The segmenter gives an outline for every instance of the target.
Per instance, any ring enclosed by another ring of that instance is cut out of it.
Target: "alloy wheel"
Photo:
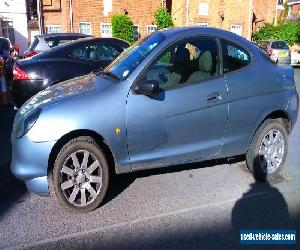
[[[280,166],[283,160],[285,151],[285,144],[284,137],[281,131],[280,131],[276,129],[271,129],[263,138],[260,145],[259,152],[259,158],[261,166],[262,166],[265,173],[270,174],[274,173]]]
[[[102,185],[102,168],[100,163],[96,157],[90,152],[86,150],[80,150],[75,152],[68,156],[60,172],[60,186],[64,196],[68,202],[77,207],[84,207],[92,203],[101,191]]]

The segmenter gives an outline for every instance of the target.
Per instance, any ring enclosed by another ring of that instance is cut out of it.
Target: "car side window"
[[[251,63],[251,58],[247,51],[239,46],[231,42],[222,40],[222,44],[223,56],[223,61],[224,73],[228,73],[242,68],[246,66]]]
[[[109,45],[100,45],[99,44],[98,49],[99,60],[108,60],[112,61],[113,60],[120,54],[120,50],[117,50],[117,48],[115,48]]]
[[[110,45],[100,44],[82,44],[71,51],[70,56],[70,57],[82,60],[103,61],[107,60],[111,61],[115,58],[120,54],[120,50]]]
[[[193,84],[208,80],[220,74],[219,66],[220,67],[218,52],[218,48],[216,40],[212,38],[202,37],[195,37],[193,38],[185,39],[173,45],[163,52],[158,57],[148,68],[142,77],[142,81],[149,81],[154,80],[158,82],[161,89],[166,90],[185,84]]]

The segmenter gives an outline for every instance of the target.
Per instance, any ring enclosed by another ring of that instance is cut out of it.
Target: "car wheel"
[[[268,119],[259,127],[254,136],[251,143],[246,155],[246,159],[247,165],[249,169],[256,178],[262,180],[266,180],[278,174],[283,167],[284,166],[288,150],[288,133],[282,119]]]
[[[98,207],[102,201],[107,191],[109,179],[109,171],[107,162],[104,153],[96,142],[90,137],[86,137],[82,136],[69,141],[61,150],[58,155],[54,164],[53,175],[53,183],[52,183],[56,197],[61,204],[71,212],[82,213],[90,212]]]

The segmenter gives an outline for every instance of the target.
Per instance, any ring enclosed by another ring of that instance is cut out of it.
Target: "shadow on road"
[[[294,215],[292,220],[290,217],[287,204],[283,196],[278,189],[272,186],[267,181],[254,181],[250,186],[248,191],[244,193],[240,199],[234,204],[231,215],[231,221],[226,221],[212,206],[211,213],[217,217],[213,222],[205,221],[201,209],[192,211],[193,216],[189,217],[188,213],[184,213],[175,215],[169,215],[132,223],[116,228],[95,232],[88,233],[87,237],[82,235],[68,238],[61,239],[58,241],[50,241],[45,245],[37,245],[31,249],[38,249],[42,247],[47,247],[47,249],[55,249],[59,248],[64,249],[286,249],[287,245],[248,245],[240,245],[240,230],[247,229],[267,229],[271,230],[282,229],[299,229],[300,213]],[[119,187],[114,190],[110,190],[111,194],[106,201],[107,202],[115,197],[125,189],[137,178],[152,175],[186,170],[194,168],[216,166],[215,160],[199,164],[192,164],[170,168],[160,169],[114,177],[114,180]],[[223,209],[222,204],[217,209]]]
[[[267,183],[259,182],[255,182],[250,185],[250,189],[236,202],[232,211],[232,221],[227,221],[212,207],[210,212],[217,217],[213,222],[207,221],[206,223],[201,209],[192,211],[192,218],[187,213],[165,216],[127,224],[119,227],[90,232],[86,232],[86,235],[74,235],[74,237],[68,237],[54,241],[49,241],[45,244],[43,243],[34,246],[30,246],[30,249],[40,249],[44,247],[48,249],[156,249],[261,249],[287,249],[288,245],[240,245],[240,230],[245,229],[299,229],[300,213],[296,214],[291,221],[287,205],[282,195],[276,188],[272,187]],[[293,250],[298,246],[291,246]],[[218,209],[222,209],[221,205]]]
[[[261,170],[260,165],[262,160],[258,157],[254,160],[256,168],[254,169],[255,175],[260,172],[260,179],[251,184],[249,190],[243,194],[242,198],[237,201],[233,209],[232,214],[232,222],[233,228],[237,230],[244,229],[284,229],[292,227],[291,223],[287,204],[283,196],[278,189],[270,185],[270,178],[266,179],[267,177],[265,172]]]
[[[10,135],[11,133],[13,121],[16,111],[11,107],[0,107],[0,217],[11,207],[18,203],[20,198],[26,193],[26,189],[24,184],[20,181],[15,178],[10,171],[11,153]]]

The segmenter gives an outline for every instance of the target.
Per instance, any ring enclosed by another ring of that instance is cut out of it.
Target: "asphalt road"
[[[104,204],[92,213],[86,214],[72,214],[64,210],[53,197],[45,198],[28,193],[22,183],[13,178],[9,171],[10,151],[9,136],[14,110],[0,108],[0,248],[57,249],[109,249],[113,248],[122,249],[180,249],[184,248],[193,249],[245,249],[239,243],[239,230],[264,228],[269,229],[296,229],[299,249],[300,209],[300,156],[299,152],[300,140],[300,118],[290,137],[289,150],[286,168],[279,177],[266,184],[255,181],[249,173],[243,161],[229,163],[224,160],[207,162],[196,164],[179,166],[118,176],[114,178]],[[300,94],[300,67],[295,72],[297,87]],[[279,246],[280,250],[288,247]]]

